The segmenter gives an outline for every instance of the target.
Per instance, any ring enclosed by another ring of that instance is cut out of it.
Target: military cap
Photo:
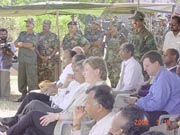
[[[49,20],[45,20],[44,19],[43,24],[50,25],[51,25],[51,21]]]
[[[26,20],[23,21],[25,22],[29,22],[33,24],[34,26],[34,19],[33,18],[29,18]]]
[[[161,16],[157,17],[157,20],[155,21],[165,21],[167,19],[165,17]]]
[[[144,13],[139,11],[135,11],[134,15],[128,19],[144,19],[145,18],[145,14]]]
[[[67,24],[68,26],[71,25],[77,25],[77,22],[76,21],[72,21]]]

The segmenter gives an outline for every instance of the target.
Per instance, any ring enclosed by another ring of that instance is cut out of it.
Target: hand
[[[17,46],[21,48],[22,46],[23,48],[23,42],[19,42],[18,41]]]
[[[48,56],[42,56],[41,58],[43,62],[47,62],[48,60]]]
[[[178,127],[178,126],[177,122],[172,122],[171,124],[167,124],[167,130],[171,130],[179,128]]]
[[[73,81],[74,79],[74,75],[72,74],[68,74],[66,78],[66,81],[69,82]]]
[[[138,98],[136,97],[129,97],[125,99],[125,103],[126,102],[131,105],[134,105],[136,102]]]
[[[86,114],[85,107],[83,106],[77,106],[73,112],[73,122],[76,121],[78,122],[82,120],[82,119]]]
[[[57,120],[58,120],[57,117],[59,114],[55,113],[52,113],[48,112],[47,115],[42,116],[40,119],[41,122],[39,123],[43,126],[46,126],[51,123]]]

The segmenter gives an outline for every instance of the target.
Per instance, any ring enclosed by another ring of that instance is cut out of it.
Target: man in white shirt
[[[116,87],[116,90],[119,91],[130,92],[130,91],[138,89],[142,84],[143,86],[144,81],[144,77],[143,77],[141,65],[135,60],[133,56],[134,54],[134,48],[132,44],[127,43],[123,43],[120,47],[120,56],[123,60],[122,65],[121,63],[121,68],[120,79]]]
[[[180,17],[178,16],[173,16],[171,22],[171,27],[170,25],[171,30],[172,31],[170,31],[166,34],[164,43],[163,48],[164,53],[167,49],[172,48],[177,49],[180,54]]]
[[[76,107],[76,108],[73,114],[73,129],[71,135],[79,135],[81,134],[86,135],[83,133],[81,133],[81,121],[86,114],[92,118],[96,121],[96,123],[92,128],[89,133],[89,135],[106,135],[110,129],[112,122],[113,117],[113,113],[111,112],[113,107],[114,101],[113,95],[111,93],[111,88],[106,85],[98,85],[100,86],[95,86],[90,89],[87,91],[88,95],[85,107],[81,106]]]

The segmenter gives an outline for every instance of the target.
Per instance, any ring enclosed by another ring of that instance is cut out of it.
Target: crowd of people
[[[122,29],[118,29],[118,22],[114,20],[109,23],[107,31],[103,32],[100,23],[95,21],[85,28],[84,36],[74,15],[72,16],[72,20],[67,25],[69,31],[64,37],[60,46],[57,35],[50,31],[51,20],[43,20],[43,32],[36,34],[33,30],[35,24],[32,18],[25,19],[26,27],[26,31],[21,32],[14,44],[19,49],[18,56],[19,67],[18,68],[18,87],[22,95],[18,100],[21,103],[15,115],[11,117],[0,118],[1,125],[0,126],[0,135],[60,135],[157,135],[164,135],[164,132],[149,131],[151,127],[158,126],[159,117],[164,114],[180,114],[180,70],[178,65],[180,48],[179,46],[180,16],[172,16],[169,28],[163,38],[163,46],[161,41],[157,41],[158,38],[148,30],[145,24],[145,14],[139,11],[135,11],[134,15],[129,18],[134,28],[128,32],[122,25]],[[7,59],[14,57],[14,50],[13,45],[10,45],[10,50],[1,49],[1,84],[4,78],[3,74],[7,74],[6,77],[9,77],[9,64],[7,68],[3,61],[7,56]],[[59,80],[55,82],[55,61],[57,61],[56,54],[60,47],[62,47],[62,54],[61,58],[63,66],[63,71],[59,76]],[[180,125],[179,117],[176,120],[166,124],[168,130],[177,129]],[[7,82],[0,86],[1,96],[8,96],[10,92],[10,88],[4,85],[9,85]],[[62,134],[60,127],[66,120],[71,120],[72,123],[65,133]],[[38,84],[43,81],[49,80],[48,85],[43,87],[40,93],[31,91],[38,89]],[[2,34],[7,34],[7,29],[0,29],[0,39],[5,45],[8,44],[7,37],[4,39]],[[9,93],[4,94],[7,87]],[[90,125],[85,124],[90,121]]]

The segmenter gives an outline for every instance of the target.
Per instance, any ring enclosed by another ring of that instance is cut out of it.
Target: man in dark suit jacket
[[[169,49],[164,53],[163,57],[164,55],[164,63],[167,69],[170,71],[174,73],[177,73],[177,65],[179,57],[179,54],[177,50],[175,49]]]

